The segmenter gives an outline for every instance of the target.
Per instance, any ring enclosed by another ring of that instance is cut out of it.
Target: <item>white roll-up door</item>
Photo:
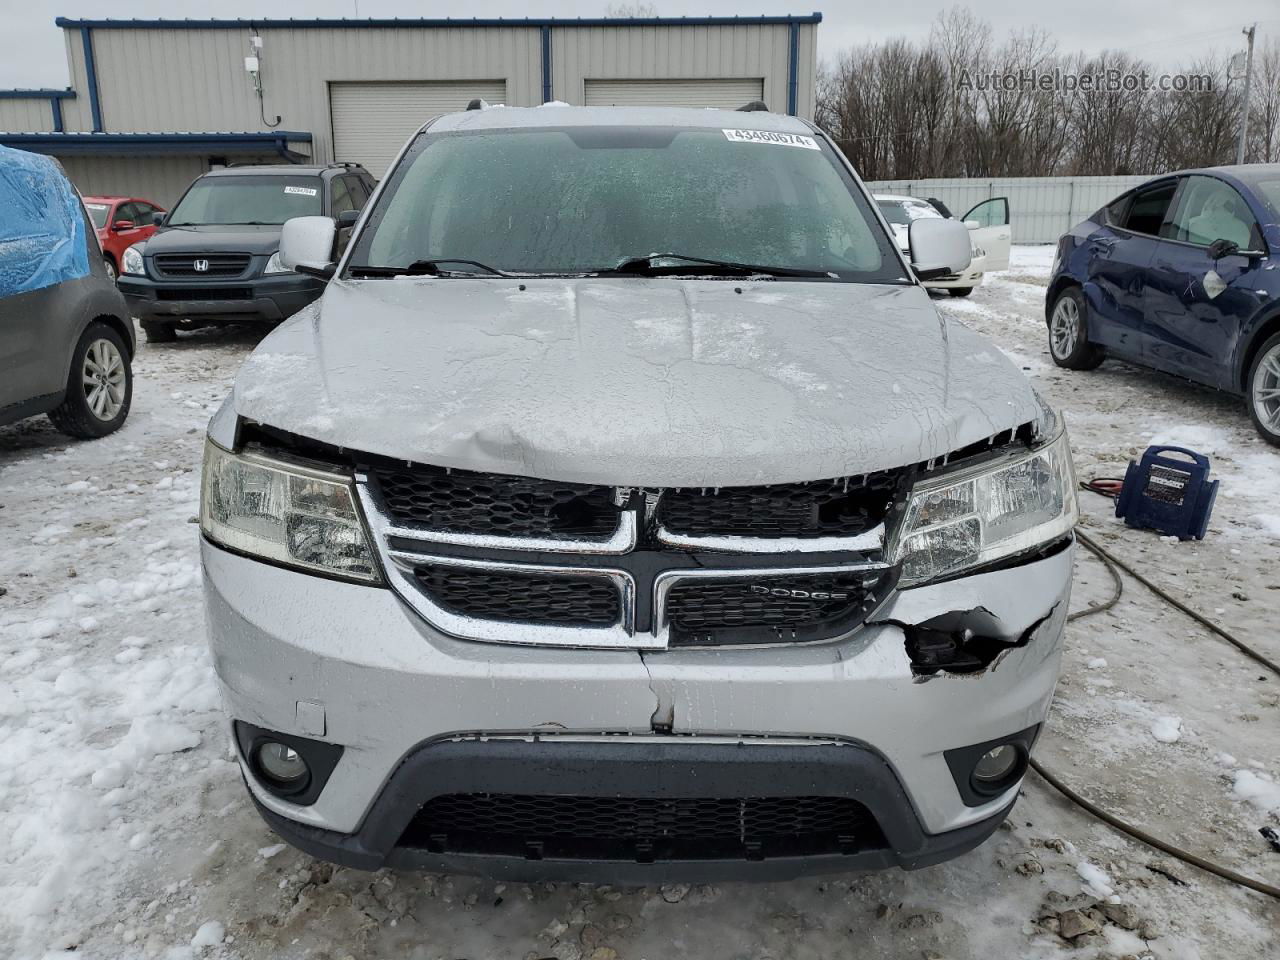
[[[763,99],[763,79],[730,79],[612,80],[585,79],[584,103],[589,106],[649,106],[653,105],[734,109],[752,101]]]
[[[376,177],[381,178],[408,138],[431,117],[464,109],[470,99],[479,98],[493,104],[505,103],[506,85],[504,80],[486,81],[374,82],[336,82],[329,84],[335,160],[362,163]]]

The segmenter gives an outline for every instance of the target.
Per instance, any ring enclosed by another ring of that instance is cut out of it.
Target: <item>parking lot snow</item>
[[[41,419],[0,429],[0,837],[0,957],[229,958],[357,957],[581,958],[1051,957],[1264,958],[1279,954],[1280,907],[1131,842],[1091,819],[1031,776],[1008,824],[980,849],[934,869],[768,884],[625,889],[575,884],[503,884],[479,879],[337,869],[280,845],[254,813],[231,756],[203,635],[195,520],[203,428],[259,334],[231,327],[140,348],[133,413],[123,431],[93,443],[70,443]],[[1071,624],[1054,712],[1036,754],[1068,783],[1132,822],[1244,873],[1280,884],[1280,860],[1257,831],[1280,820],[1280,682],[1130,582],[1115,609]],[[1223,485],[1206,541],[1178,543],[1123,527],[1103,499],[1082,493],[1083,522],[1095,538],[1274,658],[1280,655],[1280,455],[1257,439],[1239,400],[1111,361],[1090,374],[1058,370],[1045,351],[1043,297],[1052,249],[1015,247],[1011,270],[991,277],[966,300],[936,299],[941,311],[990,337],[1068,417],[1079,476],[1121,475],[1128,460],[1157,439],[1207,452]],[[1111,583],[1104,569],[1083,552],[1078,557],[1074,608],[1106,597]]]

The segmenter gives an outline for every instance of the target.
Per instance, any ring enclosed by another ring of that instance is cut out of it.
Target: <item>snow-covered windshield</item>
[[[583,273],[612,268],[621,261],[658,252],[789,269],[822,271],[842,280],[870,281],[899,280],[903,272],[892,246],[851,179],[825,144],[813,137],[771,133],[742,138],[757,131],[652,127],[571,127],[446,133],[421,136],[396,167],[352,254],[351,264],[402,268],[422,259],[468,259],[508,271],[553,274]]]
[[[85,205],[95,229],[101,229],[105,227],[110,208],[107,204],[86,203]]]
[[[942,218],[942,214],[930,204],[915,200],[878,200],[877,204],[888,222],[897,225],[909,225],[913,220],[928,218]]]
[[[315,176],[275,175],[233,175],[205,177],[194,183],[170,215],[167,225],[258,224],[281,224],[290,218],[323,214],[322,180]]]

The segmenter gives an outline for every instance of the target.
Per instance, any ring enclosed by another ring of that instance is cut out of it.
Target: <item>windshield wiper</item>
[[[643,276],[686,275],[700,275],[725,272],[736,275],[748,276],[753,275],[816,278],[830,278],[831,274],[825,271],[735,262],[667,252],[651,254],[624,259],[612,267],[597,272],[608,274],[633,274]],[[677,260],[680,264],[661,264],[665,260]]]
[[[478,261],[460,258],[434,258],[417,260],[404,267],[376,265],[355,265],[348,269],[353,276],[368,277],[421,276],[433,276],[458,275],[458,271],[441,270],[440,264],[462,264],[475,267],[491,275],[507,277],[513,275]]]

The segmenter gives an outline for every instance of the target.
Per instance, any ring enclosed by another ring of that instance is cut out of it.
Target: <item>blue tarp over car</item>
[[[84,216],[80,199],[56,162],[48,157],[0,146],[0,298],[33,291],[87,275],[89,271]]]

